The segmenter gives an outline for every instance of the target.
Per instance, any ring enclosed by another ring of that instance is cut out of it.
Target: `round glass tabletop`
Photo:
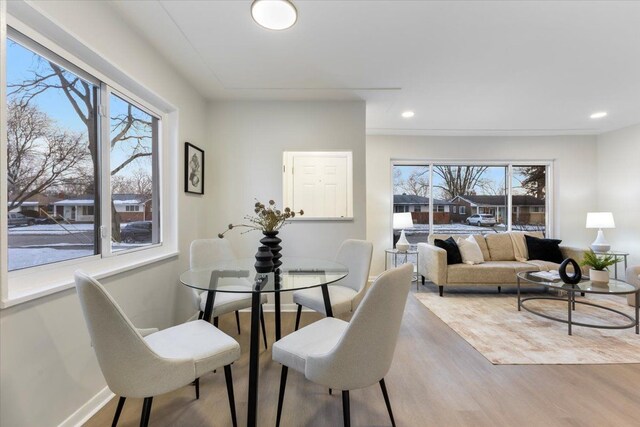
[[[607,283],[592,282],[589,280],[584,280],[574,285],[564,283],[561,279],[555,280],[551,280],[536,276],[534,272],[520,272],[516,274],[520,279],[547,287],[560,290],[604,294],[631,294],[637,292],[638,288],[634,285],[620,280],[612,279]]]
[[[292,291],[302,289],[310,288],[333,283],[347,276],[349,272],[347,266],[333,261],[307,258],[283,257],[280,269],[280,284],[279,289],[275,289],[274,273],[257,273],[254,266],[255,258],[228,260],[222,260],[205,268],[196,268],[188,270],[180,275],[180,280],[185,286],[204,291],[212,291],[230,293],[241,293],[264,292],[268,293]],[[263,285],[256,287],[258,278]]]

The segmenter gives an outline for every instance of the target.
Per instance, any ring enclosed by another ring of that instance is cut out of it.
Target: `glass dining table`
[[[191,288],[208,292],[203,319],[211,321],[216,292],[242,293],[251,294],[252,299],[251,312],[249,377],[248,394],[247,426],[256,426],[257,416],[259,361],[259,323],[261,294],[275,294],[275,340],[281,339],[281,314],[280,293],[319,287],[321,288],[327,316],[332,317],[332,312],[328,287],[348,275],[348,268],[344,265],[333,261],[308,258],[282,257],[282,264],[276,272],[258,273],[254,266],[255,258],[247,259],[221,260],[204,268],[191,269],[179,275],[181,283]],[[246,278],[246,289],[237,286],[237,278]]]

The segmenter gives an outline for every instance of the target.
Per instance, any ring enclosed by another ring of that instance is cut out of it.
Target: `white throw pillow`
[[[478,244],[473,235],[471,235],[466,239],[458,238],[457,243],[462,259],[463,263],[472,265],[479,264],[484,262],[483,254]]]

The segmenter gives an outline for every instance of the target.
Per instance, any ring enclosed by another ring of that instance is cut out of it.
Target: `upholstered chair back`
[[[214,238],[216,239],[200,239],[192,241],[190,248],[190,268],[201,268],[206,267],[217,261],[230,260],[237,259],[228,240],[226,239]]]
[[[349,274],[335,284],[351,288],[357,292],[359,292],[365,288],[369,276],[373,247],[372,243],[363,240],[347,239],[341,245],[335,259],[338,262],[347,266],[349,270]]]
[[[366,387],[377,383],[387,374],[392,361],[406,301],[413,275],[413,264],[405,264],[397,268],[382,273],[374,282],[354,314],[345,332],[331,352],[322,355],[309,357],[305,369],[305,376],[314,382],[340,390],[349,390]]]
[[[175,389],[176,382],[188,383],[190,378],[194,378],[194,363],[189,359],[165,359],[160,357],[149,347],[140,334],[118,305],[99,282],[82,272],[76,270],[75,277],[76,287],[83,313],[101,370],[111,391],[120,396],[140,398],[161,394]]]

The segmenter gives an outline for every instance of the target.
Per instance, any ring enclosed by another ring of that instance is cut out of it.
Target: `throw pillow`
[[[484,258],[481,249],[473,235],[471,235],[466,239],[458,238],[457,243],[462,259],[463,263],[472,265],[477,264],[484,263]]]
[[[452,237],[445,240],[437,239],[434,240],[434,245],[445,250],[447,253],[447,265],[462,263],[462,258],[458,247],[455,241]]]
[[[560,264],[564,259],[559,247],[562,240],[538,238],[527,235],[525,235],[529,259],[534,260],[539,260],[552,262]]]

